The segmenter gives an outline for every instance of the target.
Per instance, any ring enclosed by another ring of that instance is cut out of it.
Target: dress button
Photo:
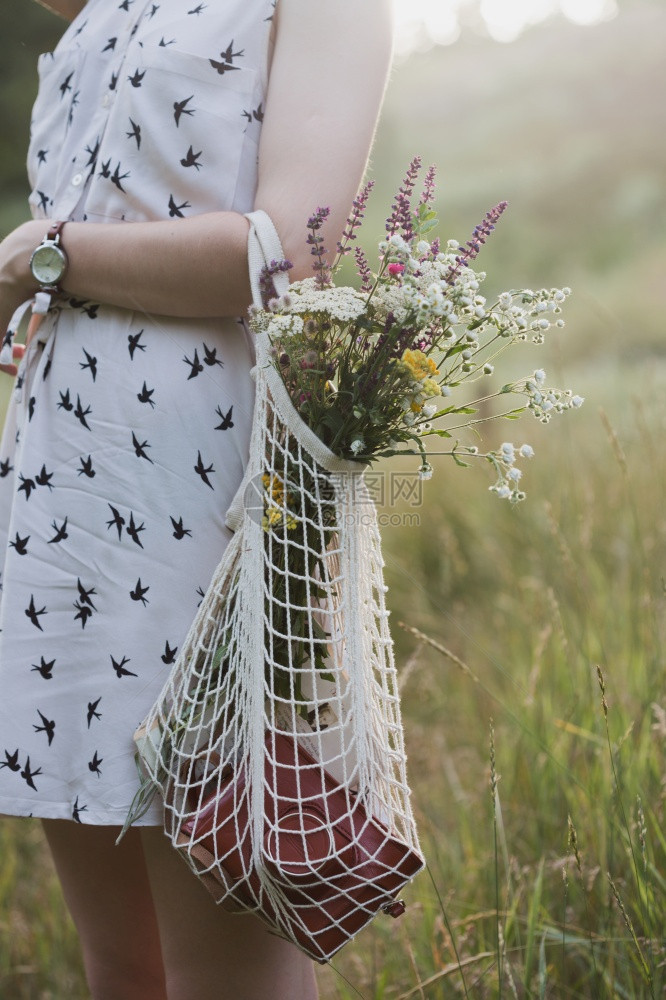
[[[110,106],[111,102],[111,98],[109,94],[107,94],[109,93],[105,94],[102,100],[102,107],[107,108]]]
[[[71,183],[73,186],[78,187],[82,182],[84,176],[80,173],[76,173],[72,178]]]

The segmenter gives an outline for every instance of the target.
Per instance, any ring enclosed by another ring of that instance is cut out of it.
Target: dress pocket
[[[100,181],[88,198],[88,214],[95,215],[98,204],[102,215],[133,219],[181,218],[204,212],[232,209],[258,75],[252,68],[218,71],[208,57],[169,47],[145,49],[133,52],[124,63],[121,81],[99,161],[122,180],[122,189]]]

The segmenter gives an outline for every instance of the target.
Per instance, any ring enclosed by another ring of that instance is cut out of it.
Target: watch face
[[[66,261],[63,253],[57,246],[47,244],[37,248],[33,255],[31,262],[32,273],[39,283],[46,285],[57,284],[64,274],[66,267]]]

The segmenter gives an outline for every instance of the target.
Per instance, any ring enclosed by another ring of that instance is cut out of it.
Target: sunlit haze
[[[613,17],[617,12],[617,0],[479,0],[478,9],[481,20],[480,25],[495,39],[502,42],[512,42],[526,27],[558,14],[577,24],[590,25]],[[450,44],[456,40],[460,32],[460,21],[475,8],[468,0],[394,0],[397,29],[397,47],[400,52],[405,53],[434,44]]]

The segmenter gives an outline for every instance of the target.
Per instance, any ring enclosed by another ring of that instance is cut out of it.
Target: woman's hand
[[[15,361],[21,360],[25,352],[25,346],[21,344],[15,344],[13,347],[12,354]],[[0,371],[12,376],[16,376],[18,369],[16,364],[0,364]]]
[[[32,296],[38,288],[29,268],[29,261],[32,253],[42,240],[48,229],[49,221],[35,220],[23,224],[8,235],[0,244],[0,339],[4,336],[13,313],[21,304]],[[15,374],[15,365],[6,366],[2,365],[0,370]]]

